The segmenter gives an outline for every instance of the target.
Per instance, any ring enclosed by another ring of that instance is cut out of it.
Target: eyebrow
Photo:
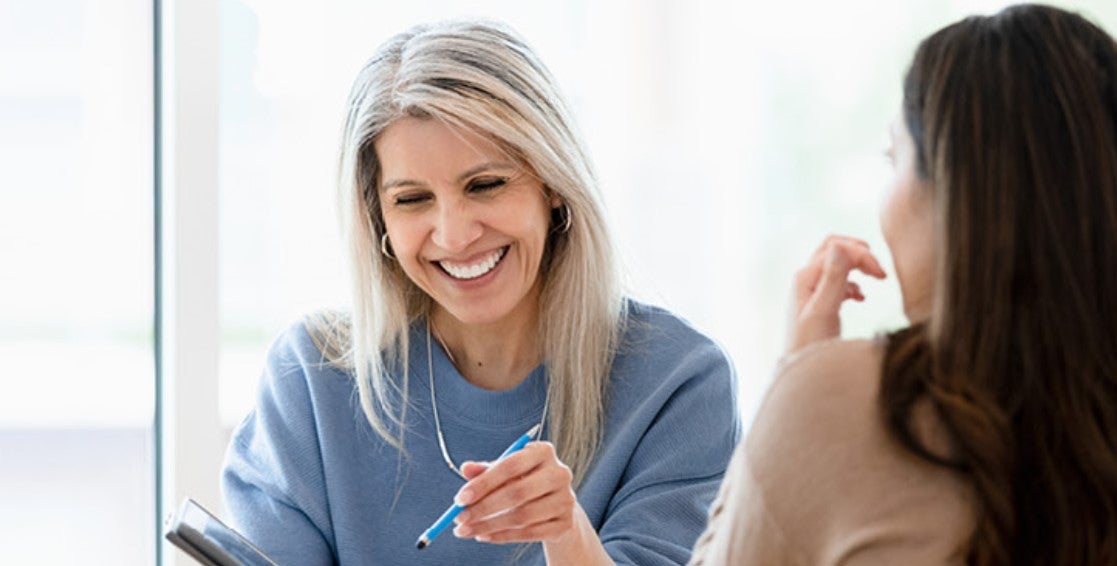
[[[475,175],[482,172],[493,169],[515,169],[514,165],[510,163],[501,161],[495,162],[485,162],[470,168],[457,177],[457,182],[462,182]],[[401,186],[423,186],[425,183],[416,180],[403,178],[405,179],[393,179],[383,184],[379,190],[386,191]]]
[[[477,174],[492,169],[515,169],[514,165],[507,162],[499,161],[497,162],[489,162],[483,163],[471,168],[459,175],[457,181],[460,182],[464,181]]]

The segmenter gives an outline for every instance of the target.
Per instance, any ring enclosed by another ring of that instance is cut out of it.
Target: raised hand
[[[864,297],[858,285],[849,279],[849,275],[854,269],[882,280],[886,275],[865,241],[847,236],[832,235],[827,237],[811,257],[808,262],[795,276],[786,353],[791,353],[813,342],[841,336],[841,323],[839,313],[842,303],[847,300],[863,301]]]

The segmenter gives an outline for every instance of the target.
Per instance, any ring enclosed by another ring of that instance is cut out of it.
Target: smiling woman
[[[738,434],[735,384],[729,359],[713,342],[667,311],[622,298],[611,242],[592,170],[555,82],[527,45],[509,29],[494,23],[459,21],[414,28],[387,41],[361,71],[352,89],[342,145],[339,188],[353,284],[351,312],[321,312],[294,326],[273,345],[255,409],[234,434],[223,477],[227,503],[237,525],[281,564],[419,563],[680,564],[687,560]],[[464,506],[450,540],[414,542],[451,502]],[[502,449],[529,429],[540,433],[520,451],[493,462]]]

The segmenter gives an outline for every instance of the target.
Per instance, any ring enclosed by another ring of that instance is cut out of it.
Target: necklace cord
[[[464,474],[451,458],[447,446],[441,427],[437,405],[433,367],[433,351],[431,338],[433,334],[429,318],[426,322],[426,341],[428,364],[428,377],[431,399],[432,413],[436,429],[436,435],[443,460],[452,471],[463,479],[467,479]],[[538,441],[542,436],[543,425],[546,419],[549,406],[549,387],[546,392],[542,414],[534,440]],[[439,339],[440,344],[446,352],[448,357],[453,361],[452,355],[443,342]]]

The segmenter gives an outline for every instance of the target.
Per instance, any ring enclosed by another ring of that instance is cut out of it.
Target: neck
[[[538,315],[537,309],[523,309],[527,312],[513,313],[498,321],[480,324],[465,324],[443,309],[436,307],[431,316],[432,331],[436,340],[442,345],[458,370],[467,381],[481,388],[491,390],[504,390],[513,388],[523,381],[541,361],[540,345],[537,327]]]

